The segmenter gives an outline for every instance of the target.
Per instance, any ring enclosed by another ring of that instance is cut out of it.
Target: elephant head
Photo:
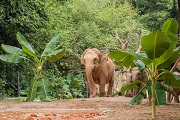
[[[137,67],[132,67],[134,68],[130,68],[126,69],[126,76],[125,77],[126,83],[131,83],[136,80],[139,80],[143,82],[143,83],[147,83],[148,82],[148,78],[146,74],[143,70],[141,70]],[[129,95],[131,92],[132,96],[138,95],[137,94],[144,86],[144,84],[138,84],[137,88],[133,88],[133,89],[126,92],[129,93],[124,95],[127,96],[131,96]]]
[[[132,81],[137,80],[142,80],[143,78],[143,71],[142,71],[137,67],[133,67],[131,72],[132,74]]]
[[[84,66],[85,65],[86,70],[87,68],[92,70],[98,68],[99,68],[100,65],[106,63],[107,61],[107,55],[106,55],[98,50],[99,49],[93,48],[91,49],[86,49],[83,53],[81,57],[81,62]]]
[[[112,67],[110,66],[114,65],[112,61],[109,59],[107,55],[95,48],[91,48],[93,49],[86,49],[83,53],[81,57],[81,62],[84,66],[85,64],[86,75],[90,91],[90,97],[95,97],[96,93],[96,88],[95,84],[98,84],[100,87],[100,95],[103,95],[104,93],[104,88],[106,83],[110,81],[107,79],[110,79],[109,75],[113,73],[114,75],[113,71],[112,73],[109,73],[110,70],[112,71],[116,68],[114,66],[114,68],[109,70],[108,67]]]

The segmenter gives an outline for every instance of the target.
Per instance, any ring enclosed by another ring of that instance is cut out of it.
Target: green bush
[[[0,78],[0,97],[5,97],[6,93],[5,84],[6,86],[6,80]]]
[[[75,76],[71,73],[69,74],[68,75],[63,77],[59,77],[53,78],[52,82],[53,88],[52,96],[55,98],[62,99],[67,99],[78,98],[82,98],[86,96],[85,89],[85,81],[82,74],[75,75]]]

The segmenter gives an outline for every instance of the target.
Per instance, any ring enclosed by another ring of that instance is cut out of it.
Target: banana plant
[[[0,60],[7,62],[14,63],[19,63],[25,61],[30,61],[36,67],[36,71],[33,73],[35,74],[33,80],[32,78],[30,88],[27,95],[27,101],[34,101],[34,100],[38,95],[42,102],[43,101],[50,101],[52,100],[48,97],[50,90],[50,85],[49,80],[44,77],[42,73],[42,69],[43,65],[46,61],[55,62],[60,59],[64,56],[66,52],[64,48],[62,47],[64,43],[60,43],[60,33],[57,33],[49,42],[46,46],[44,50],[40,56],[38,56],[33,48],[30,44],[21,33],[18,32],[16,35],[18,41],[22,48],[20,48],[13,46],[2,44],[1,45],[2,49],[8,54],[4,54],[0,55]]]
[[[150,96],[152,103],[152,119],[155,120],[156,118],[156,109],[155,105],[161,105],[166,104],[166,95],[164,90],[166,90],[166,86],[165,88],[158,80],[164,80],[164,83],[173,87],[180,88],[180,78],[176,76],[169,71],[164,69],[174,63],[175,63],[179,56],[179,48],[180,47],[176,48],[176,43],[178,39],[176,35],[178,30],[178,24],[176,20],[172,18],[170,18],[165,21],[160,32],[159,30],[153,32],[148,35],[143,36],[141,39],[142,53],[138,54],[131,52],[127,52],[116,50],[118,51],[111,51],[109,55],[110,58],[114,59],[116,64],[119,66],[133,67],[136,66],[140,68],[145,70],[148,76],[149,80],[147,84],[145,86],[129,103],[130,104],[140,104],[143,98],[142,94],[144,94],[146,89],[148,90],[148,95]],[[124,88],[123,86],[121,90],[123,93],[126,89],[130,89],[136,85],[134,84],[141,83],[140,81],[136,81],[130,85],[128,83]]]

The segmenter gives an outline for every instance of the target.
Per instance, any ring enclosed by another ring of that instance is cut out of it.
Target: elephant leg
[[[175,103],[179,103],[179,96],[174,96],[174,101]]]
[[[133,97],[135,97],[138,93],[138,91],[139,93],[138,88],[133,88]]]
[[[93,85],[89,86],[90,90],[90,98],[97,96],[96,95],[96,87],[94,83]]]
[[[133,90],[126,90],[125,97],[133,97]]]
[[[90,96],[89,97],[91,98],[96,96],[96,86],[93,80],[89,80],[88,83],[89,90],[90,92]]]
[[[113,86],[114,82],[114,80],[111,80],[109,83],[108,92],[107,93],[107,97],[111,97],[112,93]]]
[[[105,79],[102,75],[100,81],[99,85],[99,89],[100,97],[102,97],[106,96],[105,88],[106,82],[105,84]]]
[[[171,93],[169,92],[167,92],[167,103],[171,103],[170,96],[171,98]]]
[[[100,87],[99,91],[100,93],[100,97],[102,97],[106,96],[105,89],[105,84],[100,84],[100,86],[98,87]]]

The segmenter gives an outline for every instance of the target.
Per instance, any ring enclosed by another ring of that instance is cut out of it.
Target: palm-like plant
[[[66,53],[64,48],[62,47],[64,43],[60,43],[60,33],[56,34],[49,42],[46,46],[44,50],[41,55],[42,56],[38,56],[35,52],[33,48],[21,33],[18,32],[16,35],[19,43],[22,47],[22,49],[13,46],[2,44],[1,45],[2,48],[7,54],[0,55],[0,59],[3,61],[13,63],[19,63],[25,60],[29,61],[35,65],[36,69],[36,71],[33,79],[32,79],[30,88],[28,92],[27,99],[27,101],[32,101],[36,98],[37,94],[41,100],[44,101],[50,101],[50,99],[48,96],[50,86],[49,81],[49,80],[44,78],[42,74],[42,67],[44,63],[44,62],[49,61],[54,62],[62,58],[65,54]]]
[[[148,90],[148,94],[152,100],[152,119],[155,120],[156,118],[156,111],[155,104],[159,105],[166,104],[166,95],[164,90],[167,88],[158,82],[158,80],[164,80],[164,83],[173,87],[179,87],[180,89],[180,78],[176,76],[169,71],[164,69],[171,65],[173,63],[178,59],[179,53],[179,48],[180,47],[176,48],[176,43],[178,39],[178,37],[176,36],[178,28],[178,24],[176,20],[172,18],[170,18],[163,24],[162,31],[157,31],[153,32],[148,35],[142,37],[141,42],[142,49],[143,53],[138,54],[130,52],[116,51],[114,51],[110,52],[110,58],[114,59],[116,64],[120,66],[124,66],[129,67],[137,66],[141,69],[144,69],[148,75],[149,80],[145,87],[128,103],[131,104],[140,104],[142,99],[143,99],[143,94],[146,88]],[[131,84],[132,85],[128,84],[126,86],[122,87],[121,92],[123,92],[127,89],[130,89],[136,85],[134,84],[141,83],[140,81],[136,81]]]

